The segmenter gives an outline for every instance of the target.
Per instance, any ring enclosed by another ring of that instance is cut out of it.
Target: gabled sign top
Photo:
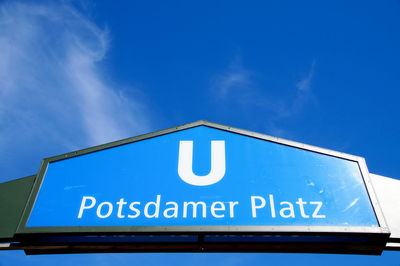
[[[60,230],[71,232],[118,232],[203,231],[244,231],[261,232],[294,230],[298,232],[309,232],[315,230],[326,232],[385,232],[385,224],[379,209],[374,202],[374,196],[369,188],[368,171],[362,158],[221,125],[201,120],[196,122],[63,155],[49,158],[44,160],[19,229],[19,233],[56,232]]]
[[[166,129],[144,134],[100,145],[60,155],[47,158],[45,160],[53,161],[60,160],[106,149],[126,144],[151,138],[199,126],[205,126],[229,132],[240,134],[246,136],[265,140],[302,149],[321,153],[351,160],[363,160],[363,158],[358,156],[348,154],[328,149],[284,139],[264,134],[242,129],[237,128],[216,123],[204,120],[200,120]]]

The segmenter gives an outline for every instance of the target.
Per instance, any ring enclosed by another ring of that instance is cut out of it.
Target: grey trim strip
[[[237,233],[245,232],[250,233],[283,233],[287,232],[300,233],[371,233],[383,233],[380,227],[364,227],[356,226],[352,227],[326,226],[75,226],[70,227],[30,227],[24,228],[18,233],[55,233],[59,232],[72,233],[92,232],[105,233],[109,232],[130,233],[140,233],[144,232],[151,233],[171,233],[175,232],[196,233],[214,232]]]

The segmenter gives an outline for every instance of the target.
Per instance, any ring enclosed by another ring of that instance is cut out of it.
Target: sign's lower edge
[[[69,227],[25,227],[18,231],[17,234],[44,233],[107,233],[134,233],[149,232],[154,233],[175,232],[179,233],[186,232],[198,233],[207,232],[213,232],[217,233],[222,232],[258,232],[262,233],[273,232],[296,232],[313,233],[318,232],[325,233],[381,233],[390,235],[389,229],[381,227],[359,226],[71,226]]]

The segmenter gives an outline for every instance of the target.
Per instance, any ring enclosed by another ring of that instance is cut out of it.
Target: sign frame
[[[212,234],[219,235],[224,234],[243,235],[252,234],[277,235],[281,234],[285,235],[290,234],[311,235],[309,234],[331,235],[335,234],[342,235],[371,236],[386,239],[390,236],[390,232],[372,185],[367,166],[364,158],[314,146],[300,143],[271,136],[201,120],[195,122],[121,140],[56,156],[43,159],[21,219],[16,232],[16,236],[22,239],[30,236],[39,235],[70,234],[85,235],[83,234],[100,235],[108,234],[123,235],[148,234],[169,234],[173,235],[192,234]],[[258,139],[322,154],[356,162],[359,166],[365,187],[379,225],[378,227],[360,226],[95,226],[27,227],[26,226],[42,184],[49,163],[79,156],[131,143],[164,135],[199,126],[205,126]]]

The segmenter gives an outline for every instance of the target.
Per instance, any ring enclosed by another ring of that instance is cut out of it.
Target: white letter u
[[[208,175],[202,176],[195,175],[192,168],[193,158],[193,141],[180,141],[179,150],[178,173],[180,177],[183,181],[192,185],[201,186],[205,186],[214,184],[221,180],[225,174],[226,167],[225,164],[225,141],[211,141],[211,169]]]

